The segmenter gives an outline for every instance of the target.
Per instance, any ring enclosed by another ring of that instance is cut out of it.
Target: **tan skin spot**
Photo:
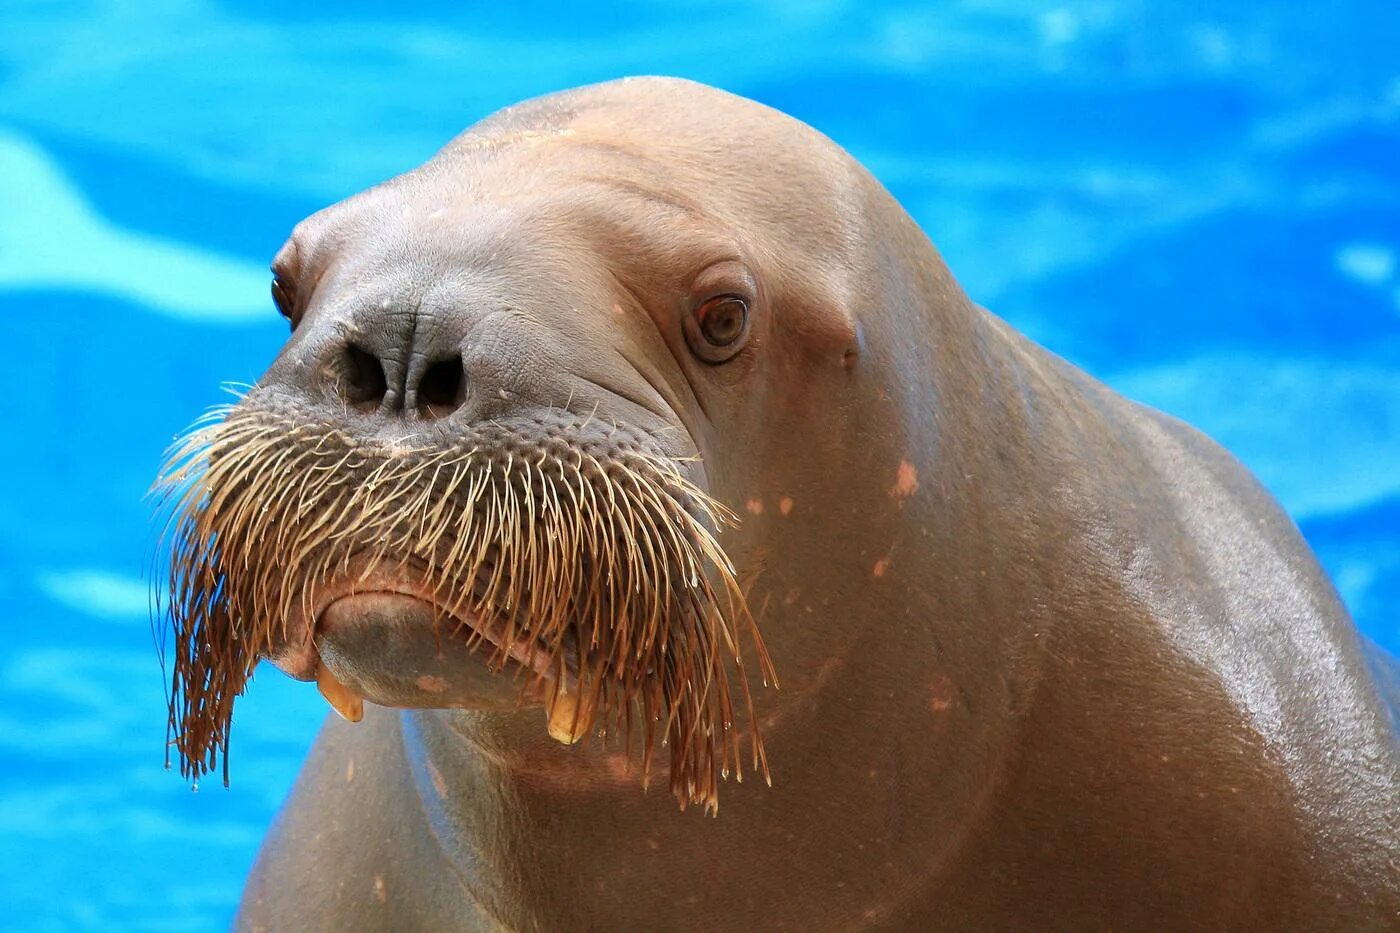
[[[756,516],[761,515],[764,509],[764,505],[761,499],[756,498],[752,498],[746,501],[746,508],[748,512]]]
[[[619,780],[628,777],[632,774],[632,763],[628,755],[624,753],[618,753],[607,756],[604,760],[605,768],[614,780]]]
[[[916,468],[906,460],[901,460],[897,472],[895,481],[890,490],[891,497],[897,499],[905,499],[912,495],[918,488],[918,476]]]
[[[952,681],[945,675],[938,675],[932,682],[930,690],[930,710],[936,713],[945,712],[951,708],[955,699],[955,690]]]
[[[378,903],[383,904],[387,902],[387,889],[382,876],[376,874],[374,878],[374,885],[373,890],[375,899]]]
[[[789,497],[784,497],[780,500],[779,505],[780,513],[784,516],[789,515],[794,505],[793,499]]]
[[[353,759],[348,759],[345,778],[346,783],[350,783],[353,781],[355,773],[355,763]]]
[[[874,578],[882,578],[888,570],[891,563],[892,557],[886,556],[875,563],[872,571]]]
[[[426,692],[435,693],[440,693],[445,691],[448,686],[447,682],[441,677],[433,675],[422,675],[417,678],[415,682],[418,687]]]

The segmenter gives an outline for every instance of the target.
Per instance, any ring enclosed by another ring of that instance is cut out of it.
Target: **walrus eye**
[[[291,285],[279,276],[275,274],[271,284],[271,294],[280,313],[295,327],[294,308],[294,297]]]
[[[735,295],[722,295],[706,300],[696,310],[692,321],[687,321],[686,333],[693,351],[704,360],[714,363],[723,362],[736,354],[742,345],[742,339],[746,333],[749,313],[748,304],[742,297]]]

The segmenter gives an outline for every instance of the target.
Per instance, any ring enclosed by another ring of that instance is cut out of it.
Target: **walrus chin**
[[[493,674],[513,668],[515,681],[525,680],[524,689],[512,690],[516,704],[537,703],[546,707],[550,736],[570,745],[586,736],[597,709],[581,701],[577,638],[571,630],[564,633],[562,651],[552,651],[527,631],[510,634],[500,620],[491,622],[464,608],[444,602],[432,586],[422,561],[388,563],[363,554],[350,557],[345,566],[321,584],[309,614],[301,604],[293,605],[288,637],[269,660],[298,680],[315,681],[323,697],[345,719],[355,723],[362,718],[364,699],[386,707],[417,708],[472,707],[500,684]],[[485,661],[470,656],[483,647],[488,651]]]
[[[239,404],[214,410],[172,448],[156,488],[166,511],[171,557],[165,611],[174,634],[167,729],[183,775],[195,779],[221,765],[226,784],[232,708],[262,658],[301,680],[313,680],[342,717],[358,720],[364,697],[390,707],[480,707],[512,668],[515,704],[544,706],[549,734],[570,745],[591,733],[619,736],[629,753],[640,743],[642,782],[648,784],[656,741],[669,748],[670,788],[679,801],[717,809],[720,778],[742,779],[740,732],[748,732],[753,769],[769,778],[740,644],[746,630],[764,684],[777,682],[730,562],[714,537],[735,516],[686,477],[687,461],[666,456],[641,432],[560,411],[477,425],[416,423],[408,436],[378,434],[363,424],[290,408],[256,389]],[[731,680],[736,683],[748,726],[737,725]]]

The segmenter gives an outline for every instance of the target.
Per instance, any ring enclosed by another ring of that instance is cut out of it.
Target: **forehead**
[[[288,253],[311,267],[348,249],[419,262],[469,257],[501,262],[567,246],[601,248],[612,263],[659,266],[658,272],[692,265],[692,254],[714,253],[716,258],[743,258],[812,282],[832,268],[851,267],[849,251],[861,239],[865,173],[839,148],[806,126],[757,104],[705,90],[676,107],[669,91],[619,94],[611,85],[530,102],[491,117],[457,138],[426,164],[311,217],[297,228]]]
[[[736,253],[743,232],[701,203],[690,201],[635,175],[561,171],[557,164],[546,179],[533,181],[525,171],[520,184],[508,184],[486,172],[474,172],[468,165],[448,179],[439,171],[407,175],[324,210],[300,223],[274,265],[298,277],[314,277],[325,265],[352,260],[361,267],[394,265],[500,267],[523,264],[535,265],[583,250],[595,251],[612,265],[665,262],[674,254]]]

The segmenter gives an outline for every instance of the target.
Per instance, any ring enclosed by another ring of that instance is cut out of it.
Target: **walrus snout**
[[[462,356],[455,346],[442,339],[424,345],[412,334],[381,347],[363,337],[345,343],[339,354],[328,369],[328,388],[351,406],[365,413],[394,416],[410,413],[429,420],[446,417],[456,411],[465,399],[466,381]]]
[[[293,238],[274,260],[273,298],[296,330],[307,326],[313,332],[309,357],[315,363],[291,378],[287,372],[274,379],[295,392],[307,393],[346,405],[362,413],[392,418],[415,417],[431,420],[448,417],[464,404],[467,392],[466,365],[461,351],[470,327],[462,315],[423,306],[423,293],[395,280],[380,294],[368,295],[357,289],[335,321],[304,322],[310,289],[302,284],[306,259]]]

